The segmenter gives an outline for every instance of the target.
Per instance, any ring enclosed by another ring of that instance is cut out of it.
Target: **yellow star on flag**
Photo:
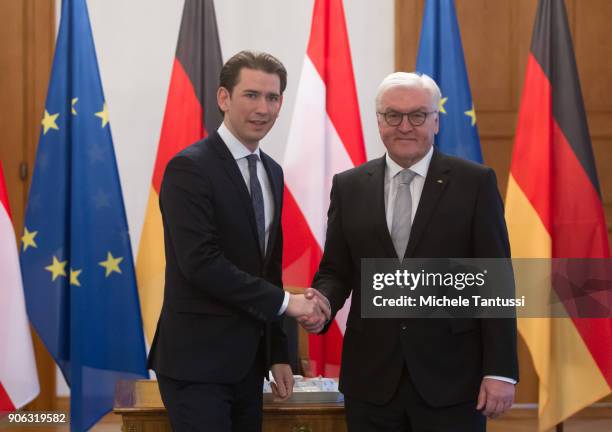
[[[447,101],[448,98],[446,97],[442,97],[439,103],[439,112],[446,114],[447,114],[445,109],[444,106]]]
[[[41,123],[43,127],[43,132],[44,136],[50,129],[60,130],[56,123],[57,118],[59,117],[59,113],[54,114],[50,114],[46,109],[44,113],[44,117],[41,122]]]
[[[82,272],[82,270],[78,270],[70,268],[70,284],[73,285],[81,287],[80,283],[78,279],[79,276]]]
[[[74,98],[72,98],[71,105],[71,112],[73,115],[77,115],[76,106],[75,106],[78,101],[78,98],[76,97]]]
[[[22,237],[21,238],[23,247],[23,251],[25,252],[29,246],[36,248],[37,246],[36,241],[35,243],[35,238],[38,233],[38,231],[34,231],[32,232],[28,231],[27,227],[24,227],[24,233]]]
[[[103,110],[94,114],[98,117],[102,119],[101,127],[103,128],[108,124],[109,120],[107,106],[105,102],[103,105]]]
[[[474,126],[476,123],[476,115],[475,110],[473,104],[471,110],[467,111],[464,112],[465,115],[471,118],[471,126]]]
[[[112,256],[111,252],[107,252],[107,257],[106,261],[99,262],[99,265],[105,268],[106,272],[105,276],[108,277],[112,272],[116,272],[120,274],[122,273],[119,264],[123,259],[121,256],[116,258]]]
[[[44,268],[48,271],[52,273],[52,281],[55,281],[57,277],[62,276],[66,277],[66,273],[65,268],[67,261],[61,261],[61,262],[55,257],[57,256],[53,256],[53,260],[52,264]]]

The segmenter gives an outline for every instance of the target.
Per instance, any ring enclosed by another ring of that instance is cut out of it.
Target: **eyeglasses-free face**
[[[221,86],[218,90],[217,97],[218,105],[224,113],[224,122],[228,128],[240,142],[252,151],[256,149],[260,140],[269,132],[276,120],[281,107],[283,98],[281,94],[279,75],[245,67],[240,70],[238,81],[231,93]]]

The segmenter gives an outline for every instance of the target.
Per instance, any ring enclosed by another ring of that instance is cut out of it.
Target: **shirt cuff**
[[[279,316],[283,314],[286,310],[289,302],[290,297],[290,293],[289,293],[285,291],[284,294],[284,299],[282,304],[277,314]]]
[[[487,375],[482,378],[485,378],[494,379],[510,383],[514,385],[518,384],[517,383],[517,380],[510,378],[499,376],[491,375]]]

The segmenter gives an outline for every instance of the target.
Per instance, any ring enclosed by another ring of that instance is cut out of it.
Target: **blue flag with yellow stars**
[[[439,108],[440,130],[436,138],[435,143],[442,152],[474,161],[482,163],[482,155],[476,121],[476,116],[466,70],[460,34],[453,0],[427,0],[423,19],[416,67],[417,71],[428,75],[436,81],[442,91],[442,97]]]
[[[25,219],[20,255],[28,313],[34,328],[61,369],[71,389],[71,431],[87,430],[112,409],[115,385],[118,379],[135,379],[147,376],[145,347],[128,229],[111,135],[108,111],[104,98],[90,24],[85,0],[63,0],[59,30]]]

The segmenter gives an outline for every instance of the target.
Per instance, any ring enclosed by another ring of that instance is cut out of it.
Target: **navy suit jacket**
[[[274,214],[265,255],[260,252],[253,208],[247,186],[231,153],[216,131],[205,139],[194,144],[177,154],[167,165],[160,191],[160,206],[163,219],[166,263],[164,302],[148,360],[149,367],[158,373],[178,380],[220,383],[236,383],[246,375],[253,363],[261,343],[265,352],[266,368],[275,363],[288,363],[287,342],[278,313],[284,298],[281,276],[282,243],[281,216],[283,189],[283,175],[281,167],[262,151],[261,158],[272,187],[274,199]]]

